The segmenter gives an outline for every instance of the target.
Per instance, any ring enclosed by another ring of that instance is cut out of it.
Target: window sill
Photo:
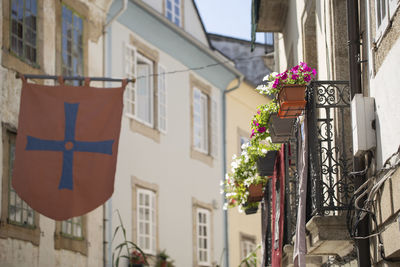
[[[72,238],[66,237],[60,233],[56,233],[54,237],[54,248],[59,250],[62,249],[68,250],[80,253],[81,254],[87,256],[88,251],[88,247],[87,243],[85,239]]]
[[[210,167],[213,167],[213,157],[205,153],[199,151],[192,147],[191,151],[191,155],[190,155],[192,159],[198,160],[204,163]]]
[[[130,118],[130,128],[132,132],[135,132],[140,134],[153,140],[154,142],[159,143],[160,143],[160,133],[158,130],[148,126],[134,119]]]
[[[18,226],[13,224],[10,224],[5,222],[1,222],[0,227],[0,238],[10,238],[30,242],[34,245],[39,246],[40,242],[40,231],[39,227],[31,228],[26,227],[22,226]]]
[[[29,64],[19,57],[15,55],[13,54],[15,53],[3,49],[2,58],[2,65],[6,68],[11,69],[22,74],[28,73],[31,74],[44,74],[39,65],[35,64],[36,65]]]

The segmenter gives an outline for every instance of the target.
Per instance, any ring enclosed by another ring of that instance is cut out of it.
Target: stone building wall
[[[2,142],[0,142],[0,170],[2,170],[0,186],[0,214],[7,214],[6,198],[4,198],[6,174],[7,164],[7,137],[5,133],[9,131],[17,131],[19,106],[21,87],[21,80],[16,78],[16,73],[60,75],[61,50],[60,39],[61,8],[64,3],[82,17],[84,26],[84,76],[103,76],[103,28],[111,0],[92,1],[72,0],[55,1],[51,0],[37,0],[37,62],[36,66],[24,62],[10,51],[10,0],[0,0],[0,19],[0,44],[2,48],[0,55],[0,114],[1,128],[0,135]],[[18,237],[24,229],[11,235],[7,227],[7,219],[3,216],[0,223],[0,266],[9,267],[25,266],[29,265],[33,267],[74,266],[103,266],[103,209],[100,207],[85,215],[86,227],[86,235],[82,243],[85,248],[84,252],[77,252],[72,250],[80,250],[72,245],[70,249],[62,248],[56,248],[57,238],[56,228],[57,222],[44,216],[38,214],[38,224],[35,229],[40,233],[36,237],[36,241],[30,242]],[[48,84],[53,85],[53,80],[36,80],[31,82]]]

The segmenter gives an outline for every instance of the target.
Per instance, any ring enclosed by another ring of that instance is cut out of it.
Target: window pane
[[[83,76],[83,45],[82,41],[83,29],[83,23],[82,19],[75,13],[70,9],[67,6],[63,5],[62,12],[62,63],[63,75],[76,76]],[[68,84],[79,85],[79,81],[68,81]]]

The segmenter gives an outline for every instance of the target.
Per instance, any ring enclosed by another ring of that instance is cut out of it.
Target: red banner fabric
[[[276,159],[275,164],[274,173],[272,179],[272,234],[271,263],[272,267],[281,267],[282,253],[283,232],[284,218],[284,202],[285,182],[284,184],[285,176],[285,168],[284,149],[285,147],[283,143]]]
[[[27,83],[23,78],[16,148],[12,185],[20,197],[32,208],[46,216],[56,220],[63,220],[73,217],[82,215],[94,209],[103,203],[112,195],[113,191],[123,104],[123,94],[126,84],[126,80],[119,88],[98,88],[90,87],[87,79],[84,86],[72,86],[61,84],[57,86],[48,86]]]

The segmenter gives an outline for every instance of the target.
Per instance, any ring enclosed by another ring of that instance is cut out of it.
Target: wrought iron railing
[[[309,152],[309,189],[311,192],[311,206],[309,206],[309,215],[339,215],[340,212],[349,208],[349,203],[354,190],[353,178],[349,175],[352,167],[352,136],[351,127],[350,104],[351,97],[349,83],[345,81],[314,81],[308,86],[307,101],[308,136]]]

